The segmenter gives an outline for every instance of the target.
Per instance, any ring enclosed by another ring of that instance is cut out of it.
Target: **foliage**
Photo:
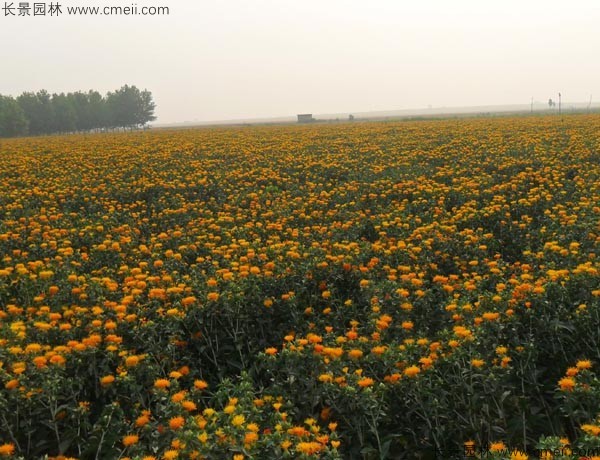
[[[146,90],[141,91],[135,86],[125,85],[121,88],[108,94],[105,98],[96,91],[55,94],[51,95],[46,91],[26,92],[15,99],[5,96],[0,96],[0,137],[14,137],[28,134],[35,135],[45,134],[81,132],[111,128],[126,127],[130,128],[143,126],[156,119],[154,115],[155,105],[150,92]]]
[[[0,137],[14,137],[27,133],[28,127],[28,122],[22,109],[14,99],[10,97],[0,95]]]

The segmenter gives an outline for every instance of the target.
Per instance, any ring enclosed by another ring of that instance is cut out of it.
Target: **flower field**
[[[435,453],[472,448],[475,456],[498,460],[600,458],[600,254],[600,114],[423,121],[211,128],[0,140],[0,458],[71,457],[85,459],[337,459],[430,458]]]

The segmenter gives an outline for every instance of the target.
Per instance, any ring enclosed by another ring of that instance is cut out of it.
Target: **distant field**
[[[452,459],[452,451],[471,449],[481,458],[522,460],[528,458],[569,459],[600,454],[600,275],[600,114],[552,116],[172,130],[0,140],[0,456],[158,459],[435,458]]]

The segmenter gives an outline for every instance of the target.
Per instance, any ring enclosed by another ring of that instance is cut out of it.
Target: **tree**
[[[59,94],[53,94],[51,100],[54,117],[54,130],[63,133],[72,132],[76,130],[78,121],[76,110],[73,104],[73,99],[63,93]]]
[[[107,104],[107,101],[98,91],[91,90],[87,93],[87,97],[89,105],[91,129],[97,129],[108,128],[110,125],[110,116]]]
[[[120,127],[129,127],[134,125],[134,119],[132,115],[134,111],[135,99],[135,95],[128,85],[126,85],[121,88],[113,92],[109,92],[106,97],[107,104],[109,115],[109,124],[111,128]]]
[[[140,94],[140,98],[139,105],[137,113],[137,121],[139,125],[143,126],[147,124],[148,122],[156,120],[156,115],[155,117],[154,112],[156,105],[153,100],[152,95],[148,90],[143,90]]]
[[[119,89],[108,93],[105,98],[97,91],[51,94],[44,90],[36,92],[25,92],[16,98],[4,97],[1,102],[0,124],[0,135],[5,136],[50,134],[56,132],[68,133],[68,132],[97,130],[112,127],[134,128],[143,126],[156,119],[154,115],[155,105],[151,93],[147,90],[140,91],[136,86],[125,85]]]
[[[75,124],[76,131],[86,131],[90,130],[94,127],[92,124],[92,115],[90,109],[90,102],[87,94],[79,91],[74,93],[68,93],[67,97],[71,106],[74,110],[76,119]]]
[[[155,119],[154,113],[155,105],[153,101],[151,93],[147,90],[141,91],[135,86],[124,85],[123,87],[107,95],[107,103],[109,110],[111,123],[111,127],[127,127],[131,128],[145,125],[146,123]]]
[[[28,131],[28,122],[24,112],[14,98],[0,95],[0,137],[9,137],[26,135]]]
[[[16,100],[25,115],[25,116],[29,123],[29,133],[34,135],[41,134],[43,131],[42,111],[40,102],[34,92],[24,92]]]
[[[54,109],[51,96],[46,90],[41,90],[36,93],[36,96],[39,102],[40,119],[42,124],[42,134],[48,134],[52,133],[56,131],[56,126]]]

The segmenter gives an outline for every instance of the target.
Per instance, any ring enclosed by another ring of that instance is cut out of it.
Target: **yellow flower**
[[[286,450],[290,449],[289,448],[292,444],[292,442],[288,440],[286,440],[281,443],[281,445],[282,449]]]
[[[523,452],[516,450],[514,450],[511,454],[511,460],[528,460],[528,455]]]
[[[245,419],[244,415],[235,415],[232,419],[231,424],[234,426],[240,426],[244,424],[245,423]]]
[[[333,376],[329,374],[321,374],[320,376],[319,374],[318,380],[323,383],[329,383],[333,381]]]
[[[231,414],[235,411],[236,407],[235,405],[229,404],[223,410],[223,412],[227,414]]]

